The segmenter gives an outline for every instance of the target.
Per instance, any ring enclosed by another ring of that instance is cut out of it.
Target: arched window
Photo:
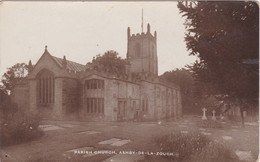
[[[141,48],[139,43],[138,42],[135,46],[135,55],[136,57],[140,57],[141,53]]]
[[[145,111],[146,112],[148,112],[149,103],[148,102],[148,98],[146,98]]]
[[[40,71],[37,76],[36,78],[37,84],[37,103],[41,105],[46,105],[53,104],[54,102],[54,90],[55,86],[54,77],[53,73],[45,69],[41,71]]]
[[[148,102],[148,97],[144,97],[146,98],[143,98],[141,103],[142,105],[142,111],[144,112],[148,112],[149,106],[149,102],[148,104],[149,100]]]
[[[153,45],[152,47],[152,51],[151,58],[154,59],[155,55],[155,49]]]

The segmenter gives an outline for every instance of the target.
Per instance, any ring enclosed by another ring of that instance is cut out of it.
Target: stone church
[[[146,33],[130,34],[130,28],[127,29],[127,59],[130,63],[127,67],[127,76],[122,76],[112,75],[102,71],[98,71],[91,69],[87,66],[67,60],[65,56],[61,58],[56,57],[49,53],[46,46],[44,52],[36,64],[32,65],[29,61],[29,76],[20,83],[16,85],[13,96],[13,100],[17,104],[19,108],[32,113],[36,113],[46,119],[63,120],[100,121],[146,121],[169,120],[181,117],[182,113],[180,90],[178,86],[162,80],[158,75],[157,38],[157,33],[151,34],[150,29],[150,25],[148,24]]]

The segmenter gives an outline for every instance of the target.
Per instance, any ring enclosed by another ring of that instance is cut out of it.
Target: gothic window
[[[145,100],[143,98],[142,103],[142,111],[145,111]]]
[[[104,112],[104,98],[86,98],[86,112],[89,113],[103,114]]]
[[[55,89],[54,75],[49,71],[45,69],[41,71],[40,71],[37,76],[36,78],[37,84],[37,103],[41,105],[46,105],[53,104],[54,102],[54,87]]]
[[[148,98],[144,99],[142,99],[142,111],[144,112],[148,112],[148,106],[149,106],[148,102]]]
[[[132,111],[133,110],[137,109],[136,108],[136,101],[133,101]]]
[[[135,46],[135,55],[136,57],[140,57],[141,52],[141,48],[139,43],[138,42]]]
[[[155,54],[154,50],[154,46],[152,46],[152,52],[151,56],[152,54],[152,60],[154,58]]]
[[[156,93],[157,98],[160,98],[160,92],[161,94],[160,90],[161,92],[160,88],[157,88]]]
[[[104,89],[104,80],[96,79],[92,79],[90,80],[86,80],[85,83],[85,88],[88,89]]]
[[[148,112],[148,99],[146,99],[145,110],[145,112]]]

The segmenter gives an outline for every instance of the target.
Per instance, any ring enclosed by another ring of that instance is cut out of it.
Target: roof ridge
[[[66,60],[68,64],[67,63],[67,67],[69,70],[78,71],[82,71],[86,69],[86,66],[82,64],[72,61],[66,59]],[[60,67],[62,67],[62,63],[63,59],[58,57],[54,56],[51,55],[52,58],[58,63]]]
[[[84,65],[79,63],[66,59],[66,61],[67,61],[78,64],[84,66],[86,65]],[[51,56],[62,60],[62,58],[51,55]]]

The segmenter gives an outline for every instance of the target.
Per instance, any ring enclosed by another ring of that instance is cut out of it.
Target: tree
[[[0,102],[1,100],[0,107],[0,111],[3,116],[4,114],[4,117],[8,117],[10,114],[11,116],[18,110],[16,104],[12,102],[11,95],[13,92],[14,86],[23,79],[27,76],[28,72],[28,65],[24,63],[18,63],[12,66],[13,67],[8,68],[7,72],[2,76],[2,80],[1,81],[2,85],[0,85]]]
[[[118,53],[114,51],[111,50],[106,52],[102,55],[99,54],[95,56],[97,57],[95,58],[93,58],[92,62],[87,63],[87,67],[88,66],[93,69],[99,71],[104,71],[108,73],[115,74],[119,76],[120,75],[125,75],[126,73],[126,66],[128,63],[126,59],[122,59],[121,57],[118,57]]]
[[[2,76],[2,80],[1,81],[3,85],[1,86],[1,90],[8,94],[12,94],[14,86],[20,81],[25,78],[28,74],[28,65],[24,63],[18,63],[12,66],[13,67],[8,68],[7,72]]]
[[[187,48],[190,52],[190,55],[194,55],[198,57],[198,59],[193,65],[189,67],[198,81],[203,82],[209,85],[208,92],[213,95],[220,95],[225,96],[225,99],[231,100],[239,103],[242,120],[242,125],[244,126],[243,110],[245,111],[249,103],[258,103],[258,85],[259,81],[258,77],[259,43],[259,11],[257,3],[251,1],[245,2],[240,1],[238,2],[233,1],[227,2],[215,2],[195,2],[185,3],[179,2],[178,5],[180,12],[186,19],[185,24],[187,32],[185,38]]]
[[[203,102],[207,100],[207,96],[205,99],[204,89],[203,85],[199,82],[196,82],[195,78],[192,76],[192,72],[189,70],[184,68],[180,69],[176,69],[171,71],[168,71],[161,75],[160,77],[168,81],[180,86],[180,89],[182,100],[183,113],[190,114],[195,114],[193,113],[200,114],[201,112],[201,107],[205,106],[205,102]]]
[[[196,102],[194,102],[195,99],[193,95],[193,84],[194,80],[191,75],[191,71],[190,73],[188,70],[181,68],[183,69],[177,69],[170,71],[168,71],[161,75],[160,77],[170,82],[180,86],[182,102],[183,112],[186,113],[195,112],[192,110],[195,110],[194,107]],[[194,109],[191,109],[192,108]]]

